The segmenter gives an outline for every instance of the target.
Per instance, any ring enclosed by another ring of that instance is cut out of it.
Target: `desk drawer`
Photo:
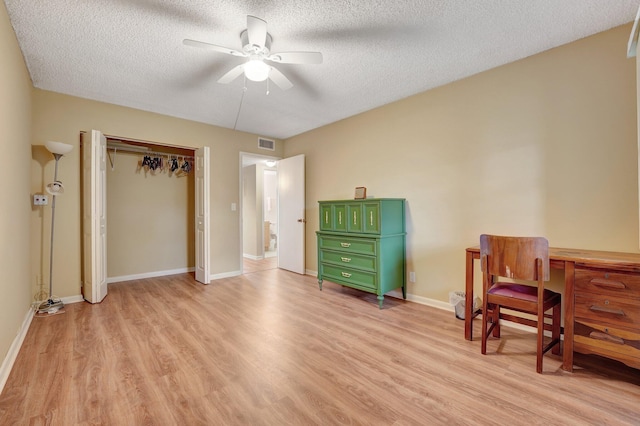
[[[319,247],[322,249],[328,249],[352,253],[356,253],[375,256],[376,254],[376,240],[372,239],[344,237],[338,236],[318,235],[319,241]]]
[[[376,274],[338,266],[326,263],[322,263],[322,274],[324,278],[330,281],[334,281],[338,283],[345,282],[350,286],[363,289],[372,290],[377,290],[377,278]]]
[[[575,324],[574,337],[574,349],[578,352],[588,354],[595,354],[618,360],[632,367],[640,368],[640,331],[630,331],[589,322],[587,321],[577,320]]]
[[[625,298],[626,299],[635,299],[640,300],[640,275],[611,272],[585,269],[575,269],[575,290],[577,294],[581,292],[586,292]]]
[[[607,324],[620,327],[633,328],[638,329],[640,326],[640,303],[637,301],[583,292],[575,294],[575,315],[576,321],[584,320],[600,324]]]
[[[348,267],[375,272],[376,270],[376,258],[374,257],[350,253],[348,252],[341,252],[326,250],[320,250],[320,261]]]

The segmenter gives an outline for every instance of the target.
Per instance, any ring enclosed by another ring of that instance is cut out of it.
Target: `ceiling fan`
[[[235,56],[249,58],[246,62],[233,68],[221,77],[217,82],[225,84],[230,83],[243,73],[250,81],[262,81],[270,79],[283,90],[287,90],[293,86],[289,79],[276,68],[264,62],[266,61],[289,64],[321,64],[323,60],[322,54],[318,52],[287,52],[271,53],[272,36],[267,32],[267,22],[261,19],[248,14],[247,19],[247,28],[240,35],[243,50],[238,50],[190,39],[184,39],[183,44],[190,46],[207,49]]]

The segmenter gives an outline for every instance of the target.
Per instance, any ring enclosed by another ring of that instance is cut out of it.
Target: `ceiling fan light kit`
[[[271,67],[266,64],[258,55],[253,55],[249,61],[244,64],[244,73],[247,79],[252,81],[259,82],[266,80],[269,76],[269,72]]]
[[[249,58],[247,62],[231,69],[219,79],[217,83],[228,84],[244,73],[247,79],[258,82],[270,79],[282,90],[286,90],[294,86],[285,75],[276,68],[265,63],[267,61],[290,64],[321,64],[323,60],[322,54],[318,52],[281,52],[271,54],[272,37],[267,31],[267,22],[261,19],[248,14],[247,19],[247,28],[240,33],[240,38],[242,46],[241,50],[234,49],[189,39],[184,39],[183,44],[194,47],[202,48],[234,56]]]

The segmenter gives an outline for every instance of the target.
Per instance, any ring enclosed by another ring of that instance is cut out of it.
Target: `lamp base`
[[[42,303],[37,307],[36,313],[41,314],[53,314],[57,312],[65,306],[62,301],[58,299],[58,300],[50,298]]]

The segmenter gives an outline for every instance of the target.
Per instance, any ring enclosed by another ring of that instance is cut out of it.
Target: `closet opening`
[[[194,149],[105,135],[107,140],[106,178],[107,234],[107,283],[112,283],[195,271],[195,251],[195,207]]]

